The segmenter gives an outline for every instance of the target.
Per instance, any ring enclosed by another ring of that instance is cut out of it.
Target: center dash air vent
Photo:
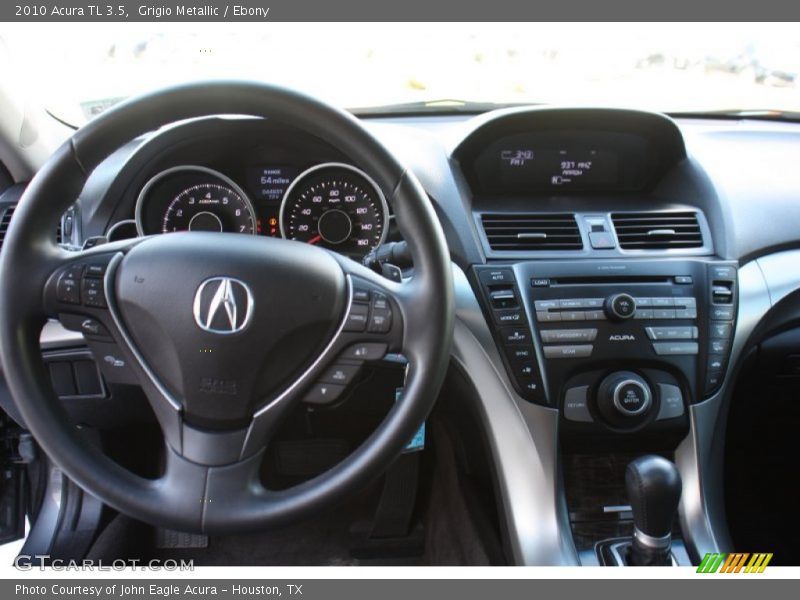
[[[16,206],[10,206],[0,212],[0,248],[2,248],[3,242],[10,223],[10,220]]]
[[[612,220],[620,246],[623,250],[660,250],[694,248],[703,247],[703,241],[702,233],[696,212],[687,211],[683,212],[652,212],[630,213],[615,213],[611,215]]]
[[[583,249],[583,242],[574,215],[569,213],[553,214],[484,214],[481,218],[486,237],[492,250],[501,251],[578,251]]]

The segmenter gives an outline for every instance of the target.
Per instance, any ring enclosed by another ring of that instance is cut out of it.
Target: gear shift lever
[[[634,534],[628,563],[635,566],[671,565],[671,528],[681,495],[682,487],[680,476],[675,465],[663,457],[651,455],[646,455],[633,460],[627,467],[625,475],[626,488],[634,519]]]

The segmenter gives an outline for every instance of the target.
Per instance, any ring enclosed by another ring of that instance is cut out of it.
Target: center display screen
[[[475,172],[481,182],[483,190],[492,193],[502,193],[598,191],[637,189],[642,183],[648,152],[647,144],[640,136],[611,132],[546,131],[514,134],[498,138],[486,145],[476,158]]]
[[[498,151],[501,184],[513,187],[521,186],[565,188],[578,187],[599,187],[616,186],[619,182],[619,155],[615,152],[597,148],[568,146],[552,147],[530,146],[525,147],[509,146]]]

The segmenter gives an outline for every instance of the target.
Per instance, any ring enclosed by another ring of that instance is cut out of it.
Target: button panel
[[[494,324],[499,345],[505,359],[508,372],[519,393],[524,397],[535,402],[544,402],[544,392],[537,364],[536,352],[532,344],[533,340],[514,275],[513,270],[509,268],[478,267],[477,277]],[[546,311],[550,309],[558,309],[558,300],[535,309]],[[560,319],[561,314],[553,312]],[[540,282],[542,286],[549,282]]]

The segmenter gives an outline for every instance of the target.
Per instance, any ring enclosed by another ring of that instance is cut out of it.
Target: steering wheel
[[[178,86],[124,102],[97,117],[64,143],[33,178],[19,203],[0,256],[0,354],[7,382],[27,427],[50,458],[81,487],[124,514],[155,525],[191,532],[232,533],[281,525],[323,509],[369,483],[389,466],[430,412],[446,373],[452,340],[454,305],[451,266],[447,245],[431,203],[418,181],[351,115],[293,91],[258,83],[217,82]],[[56,246],[54,235],[60,214],[78,197],[89,174],[104,159],[129,140],[177,120],[230,113],[272,119],[312,132],[349,156],[375,179],[394,206],[397,223],[415,263],[412,277],[398,283],[382,277],[346,257],[300,242],[229,233],[173,233],[102,245],[75,253]],[[166,441],[163,472],[156,480],[138,476],[106,456],[81,436],[55,395],[41,355],[38,337],[47,318],[92,320],[118,347],[145,392]],[[321,475],[288,489],[270,490],[261,483],[259,471],[267,445],[281,421],[336,364],[358,365],[399,352],[407,359],[405,393],[371,435],[345,459]]]

